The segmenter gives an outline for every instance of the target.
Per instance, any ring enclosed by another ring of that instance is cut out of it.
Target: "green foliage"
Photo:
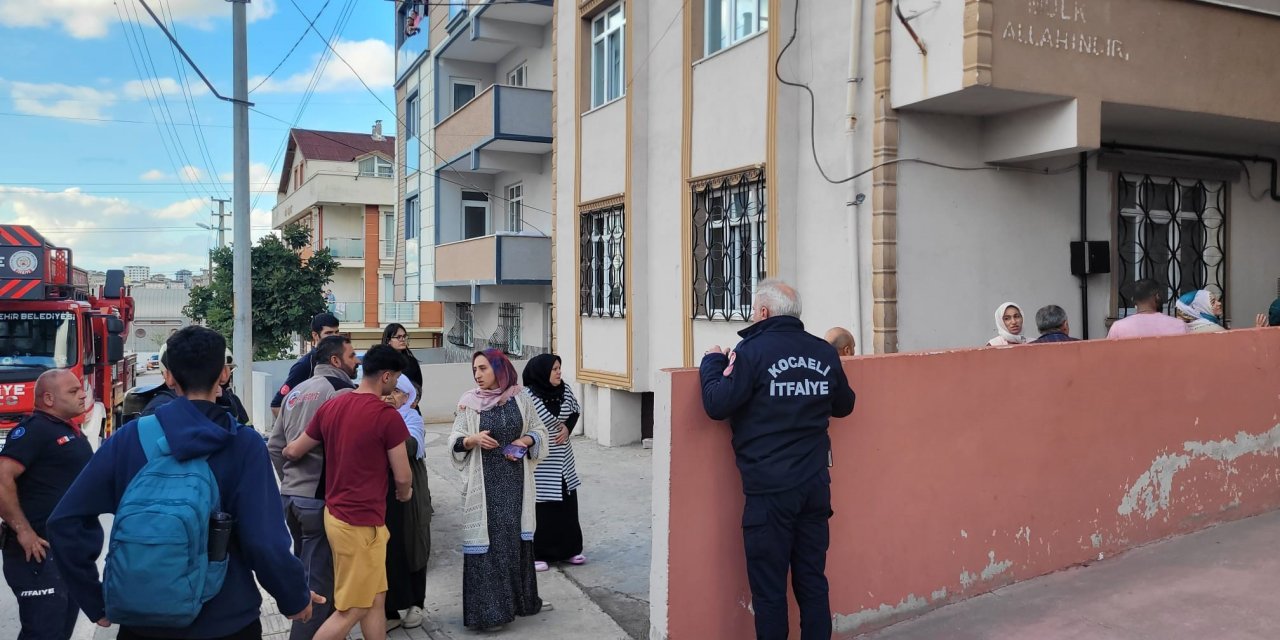
[[[255,360],[272,360],[287,357],[294,334],[309,332],[311,317],[327,309],[322,291],[338,268],[328,249],[317,250],[308,260],[302,260],[299,251],[310,244],[310,229],[300,225],[288,225],[277,235],[265,235],[251,251],[252,315]],[[211,250],[213,269],[211,285],[192,287],[188,304],[183,310],[187,316],[220,332],[231,342],[233,334],[233,254],[230,247]]]

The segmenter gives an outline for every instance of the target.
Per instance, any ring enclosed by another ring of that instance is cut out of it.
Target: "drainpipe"
[[[846,161],[849,176],[859,171],[857,142],[857,98],[862,79],[859,75],[860,49],[862,38],[862,10],[863,0],[851,0],[851,22],[846,101],[847,126],[846,135]],[[858,232],[860,196],[857,186],[857,180],[849,180],[847,206],[850,210],[848,236],[852,266],[853,290],[855,294],[851,296],[851,312],[856,324],[853,332],[858,338],[856,342],[856,353],[867,353],[867,344],[873,334],[866,329],[862,314],[864,289],[862,280],[861,255]]]
[[[1087,204],[1088,188],[1088,152],[1081,152],[1079,158],[1079,194],[1080,238],[1081,242],[1087,242],[1087,214],[1088,208]],[[1088,273],[1080,275],[1081,303],[1082,337],[1085,341],[1089,339],[1089,324]]]

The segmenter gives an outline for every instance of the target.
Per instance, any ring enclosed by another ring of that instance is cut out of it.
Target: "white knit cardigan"
[[[482,457],[475,450],[456,452],[455,445],[459,440],[480,432],[480,413],[471,408],[460,408],[456,415],[449,442],[449,448],[455,468],[461,472],[463,483],[463,554],[485,554],[488,550],[489,544],[486,497]],[[517,394],[510,401],[516,402],[523,418],[522,435],[530,435],[535,442],[521,462],[524,474],[521,520],[521,539],[531,542],[536,527],[535,504],[536,485],[533,471],[545,453],[544,443],[548,442],[548,431],[526,394]]]

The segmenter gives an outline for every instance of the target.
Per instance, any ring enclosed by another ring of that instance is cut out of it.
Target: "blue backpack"
[[[172,456],[159,421],[152,415],[140,419],[137,424],[139,439],[148,460],[125,490],[115,516],[105,568],[104,595],[107,618],[114,623],[132,626],[178,628],[190,626],[199,614],[204,604],[220,591],[226,574],[227,560],[212,563],[208,557],[208,541],[211,515],[220,507],[219,488],[205,457],[181,461]]]

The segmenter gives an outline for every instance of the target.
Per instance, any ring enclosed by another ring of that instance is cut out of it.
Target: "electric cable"
[[[221,180],[207,142],[202,130],[198,126],[192,128],[191,132],[197,143],[197,149],[201,154],[210,178],[216,184],[223,195],[230,195],[225,181]],[[200,120],[198,110],[195,105],[194,94],[191,90],[187,74],[178,59],[177,46],[171,42],[170,52],[178,77],[190,119],[199,126]],[[176,39],[177,35],[177,27],[168,0],[161,0],[162,13],[168,18],[170,28]]]
[[[274,75],[292,55],[307,35],[309,29],[304,29],[285,55],[265,77],[249,90],[250,94],[254,92],[274,76]],[[329,5],[331,0],[326,0],[313,19],[318,20]]]

